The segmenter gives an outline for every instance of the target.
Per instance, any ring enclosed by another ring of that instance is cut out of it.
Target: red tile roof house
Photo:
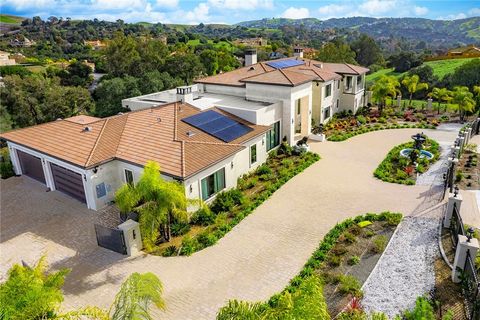
[[[235,187],[238,177],[256,168],[266,160],[268,152],[279,145],[282,137],[286,136],[289,143],[293,143],[297,138],[310,135],[312,121],[317,124],[327,121],[334,112],[347,109],[354,111],[363,104],[364,75],[368,69],[346,64],[328,64],[297,57],[292,59],[274,60],[277,64],[259,63],[222,74],[198,80],[195,85],[123,100],[122,104],[133,111],[102,119],[82,115],[3,133],[0,137],[7,141],[16,174],[23,174],[35,179],[50,189],[63,192],[85,203],[89,209],[98,210],[113,202],[115,192],[122,184],[138,180],[147,161],[154,160],[160,164],[162,176],[166,179],[174,179],[183,183],[187,197],[209,201],[221,190]],[[288,66],[278,65],[279,61],[284,61]]]

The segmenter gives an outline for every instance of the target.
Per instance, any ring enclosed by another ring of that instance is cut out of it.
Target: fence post
[[[140,230],[139,223],[133,220],[129,219],[123,223],[118,226],[119,229],[123,231],[126,249],[129,256],[139,253],[142,248],[142,242]]]
[[[458,283],[461,281],[459,277],[460,275],[460,271],[463,271],[465,267],[467,256],[467,252],[469,251],[471,257],[475,257],[477,252],[479,248],[479,244],[477,239],[473,238],[469,240],[465,235],[459,235],[458,240],[458,244],[456,250],[455,256],[452,273],[452,282]]]
[[[448,201],[447,206],[446,212],[443,223],[443,227],[446,228],[450,228],[451,219],[453,214],[454,208],[455,206],[459,213],[460,212],[461,204],[463,200],[461,194],[457,194],[456,197],[453,193],[449,193]]]

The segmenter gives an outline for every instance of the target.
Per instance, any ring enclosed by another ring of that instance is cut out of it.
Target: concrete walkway
[[[240,299],[254,301],[267,299],[275,293],[281,291],[300,270],[326,233],[337,223],[347,218],[368,212],[395,211],[407,215],[427,209],[438,203],[440,194],[438,189],[427,186],[408,186],[386,183],[373,178],[373,171],[393,146],[409,141],[419,129],[403,129],[379,131],[360,135],[343,142],[311,143],[311,149],[323,156],[321,160],[290,181],[216,244],[189,257],[177,257],[167,258],[144,255],[132,258],[127,258],[100,248],[61,257],[48,255],[53,267],[72,266],[73,270],[66,280],[64,308],[68,309],[89,305],[108,307],[123,280],[132,272],[155,272],[164,283],[167,312],[156,312],[155,318],[168,319],[213,319],[219,308],[230,299]],[[438,130],[425,130],[426,134],[438,141],[453,141],[457,133],[452,129],[444,130],[440,126]],[[19,234],[0,244],[0,251],[14,240],[18,249],[25,250],[30,244],[23,234]],[[43,236],[43,244],[35,247],[37,251],[52,245],[49,237]],[[10,199],[1,198],[3,208]],[[49,194],[44,193],[46,202]],[[79,234],[88,231],[77,230]],[[31,211],[35,211],[34,203]]]

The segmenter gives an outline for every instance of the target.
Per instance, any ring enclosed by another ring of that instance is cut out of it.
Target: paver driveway
[[[2,230],[6,236],[2,236],[0,245],[2,266],[24,256],[28,258],[38,255],[43,248],[47,249],[54,267],[67,266],[74,268],[66,280],[64,305],[66,309],[88,305],[108,307],[121,283],[130,273],[151,271],[157,274],[164,283],[167,312],[155,312],[156,317],[163,319],[213,319],[219,307],[229,299],[262,300],[283,289],[290,279],[297,274],[327,231],[336,223],[346,218],[367,212],[378,212],[388,210],[409,214],[424,210],[438,201],[438,193],[426,186],[405,186],[381,182],[372,177],[372,172],[393,146],[410,140],[410,136],[418,131],[413,129],[403,129],[374,132],[354,137],[344,142],[311,143],[311,149],[323,156],[321,160],[290,181],[214,246],[197,253],[190,257],[170,257],[141,256],[129,258],[95,247],[93,227],[89,229],[94,213],[58,193],[46,193],[34,187],[31,195],[21,193],[21,184],[32,184],[25,178],[16,178],[2,182]],[[456,135],[456,130],[445,128],[433,131],[426,130],[427,134],[440,142],[452,142]],[[21,227],[16,226],[18,220]]]

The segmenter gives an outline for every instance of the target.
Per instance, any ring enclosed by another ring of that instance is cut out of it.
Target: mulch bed
[[[460,181],[457,181],[459,188],[465,190],[480,190],[480,155],[476,153],[471,151],[465,150],[462,155],[459,161],[458,166],[457,173],[460,172],[462,177]]]

